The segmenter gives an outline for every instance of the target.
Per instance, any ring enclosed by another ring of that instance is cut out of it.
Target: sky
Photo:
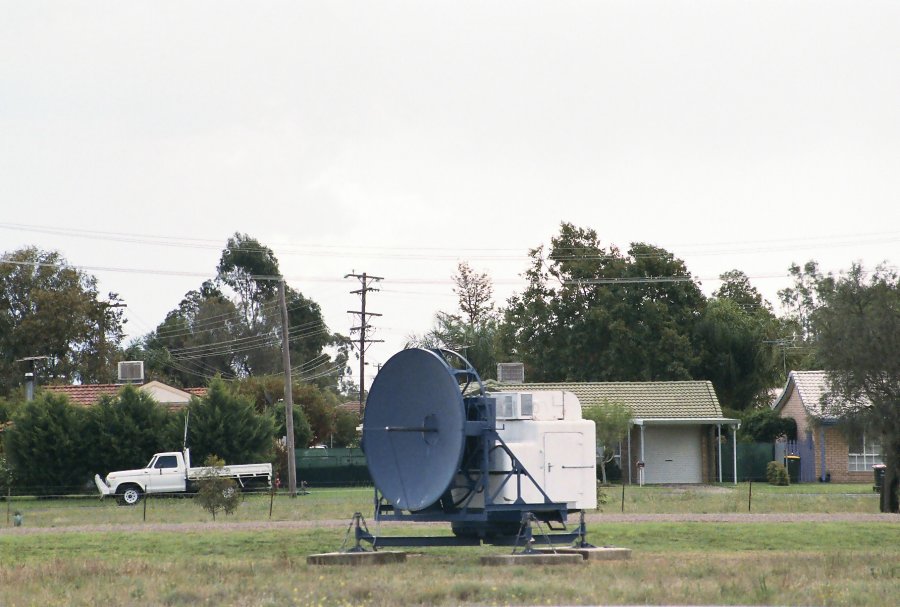
[[[722,272],[739,268],[772,304],[787,285],[789,265],[815,259],[825,272],[900,263],[900,3],[879,1],[439,1],[225,1],[81,2],[0,0],[0,253],[29,245],[61,251],[69,262],[97,276],[101,291],[121,294],[132,339],[152,330],[187,292],[212,276],[226,239],[238,230],[273,248],[289,284],[320,304],[330,330],[348,334],[360,304],[350,272],[384,277],[367,301],[375,330],[367,361],[384,363],[411,335],[427,332],[437,310],[456,311],[452,278],[461,260],[492,277],[498,306],[523,287],[529,249],[548,243],[563,221],[595,229],[603,243],[626,250],[631,242],[649,242],[676,254],[709,295]]]

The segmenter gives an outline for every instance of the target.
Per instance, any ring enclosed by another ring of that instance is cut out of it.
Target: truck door
[[[149,475],[148,490],[149,493],[174,492],[184,491],[185,485],[184,470],[179,467],[178,458],[176,455],[160,455],[155,461]]]

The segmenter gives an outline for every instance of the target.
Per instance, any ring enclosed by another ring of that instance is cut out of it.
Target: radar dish
[[[453,368],[437,353],[422,349],[406,349],[392,356],[381,368],[368,395],[364,417],[362,444],[374,483],[383,496],[397,509],[412,511],[422,510],[436,503],[452,484],[464,452],[466,412],[462,394]]]

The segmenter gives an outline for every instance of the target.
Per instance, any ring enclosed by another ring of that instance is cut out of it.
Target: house
[[[116,394],[127,384],[84,384],[82,385],[48,385],[41,388],[45,391],[66,395],[73,404],[88,406],[98,403],[102,396]],[[139,390],[149,393],[158,403],[170,409],[177,409],[187,406],[193,396],[201,397],[206,394],[207,388],[191,388],[179,389],[155,380],[138,386]]]
[[[708,381],[659,381],[648,382],[525,383],[504,385],[505,389],[521,391],[548,390],[565,390],[575,394],[583,409],[615,402],[628,406],[632,413],[632,429],[622,447],[620,457],[627,463],[621,468],[628,483],[667,484],[722,482],[722,429],[729,426],[732,432],[731,449],[735,449],[734,435],[739,425],[739,420],[724,417],[712,384]],[[732,459],[736,479],[736,451]]]
[[[882,463],[881,450],[876,440],[861,430],[851,431],[842,427],[839,419],[826,410],[822,402],[829,390],[827,372],[821,371],[791,371],[784,389],[771,406],[780,416],[793,418],[797,425],[797,445],[793,447],[798,451],[801,458],[801,481],[828,480],[839,482],[871,482],[873,477],[872,469],[873,465]],[[805,457],[812,463],[807,466],[802,465]]]

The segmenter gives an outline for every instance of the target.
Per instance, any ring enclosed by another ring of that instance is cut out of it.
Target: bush
[[[208,468],[202,473],[198,482],[199,488],[196,498],[197,503],[211,514],[215,520],[217,512],[224,511],[226,515],[234,513],[241,501],[241,494],[239,486],[234,479],[221,476],[221,471],[225,464],[223,460],[211,454],[203,463]]]
[[[787,417],[782,417],[775,411],[769,408],[747,410],[740,414],[741,422],[741,430],[740,435],[742,440],[748,442],[774,442],[780,438],[791,440],[797,440],[797,425],[794,419]]]
[[[171,415],[147,393],[129,385],[124,387],[117,395],[103,397],[100,403],[88,410],[86,437],[90,437],[86,448],[91,470],[102,475],[111,470],[123,470],[143,467],[156,452],[170,450],[181,446],[180,436],[176,442],[165,436]]]
[[[788,472],[786,468],[783,464],[776,461],[772,461],[768,463],[766,470],[766,475],[767,481],[771,484],[779,486],[787,486],[790,484]]]
[[[16,477],[16,488],[31,494],[58,494],[81,490],[91,477],[86,460],[87,450],[86,430],[87,414],[83,408],[70,404],[65,396],[45,392],[18,410],[13,419],[13,424],[4,431],[5,453]]]
[[[271,461],[275,421],[271,414],[259,414],[247,398],[231,393],[221,379],[214,379],[210,384],[206,397],[193,399],[190,405],[189,444],[194,455],[201,461],[210,455],[215,454],[230,462],[240,464]]]

